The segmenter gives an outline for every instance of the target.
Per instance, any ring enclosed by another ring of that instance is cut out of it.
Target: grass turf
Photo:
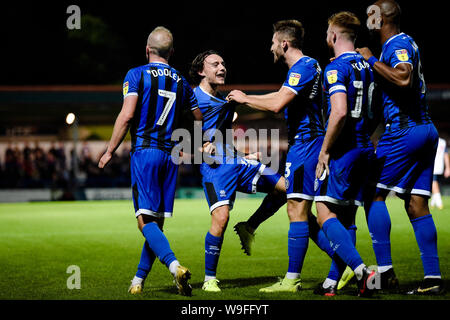
[[[204,238],[210,223],[209,211],[203,199],[186,200],[176,199],[173,219],[166,219],[164,229],[172,248],[180,262],[192,271],[193,298],[178,296],[170,274],[163,264],[156,261],[151,272],[142,295],[133,296],[126,292],[139,262],[143,239],[137,228],[131,201],[52,202],[0,204],[0,299],[49,300],[81,299],[86,300],[146,299],[157,300],[188,299],[203,300],[257,300],[326,299],[313,294],[313,289],[328,274],[330,259],[311,241],[302,272],[303,290],[295,294],[259,294],[258,289],[272,284],[285,274],[288,262],[287,253],[287,243],[288,219],[284,207],[274,216],[260,226],[257,232],[252,256],[248,257],[241,251],[239,241],[232,227],[239,221],[246,220],[259,205],[261,199],[237,199],[225,236],[217,274],[222,292],[216,294],[206,293],[201,290],[204,273]],[[423,277],[422,264],[412,228],[399,199],[389,199],[387,203],[391,213],[392,225],[392,254],[397,276],[403,289],[415,286]],[[445,210],[431,210],[438,232],[438,247],[441,271],[445,280],[450,266],[450,198],[444,198]],[[360,208],[357,217],[357,248],[367,265],[376,264],[363,212]],[[70,265],[79,265],[81,272],[81,289],[68,290],[67,279],[72,275],[66,272]],[[450,294],[437,297],[412,297],[398,294],[386,295],[377,294],[373,299],[450,299]],[[351,285],[332,300],[360,299],[355,296],[355,285]]]

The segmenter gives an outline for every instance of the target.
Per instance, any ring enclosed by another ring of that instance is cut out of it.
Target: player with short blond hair
[[[179,263],[170,247],[169,243],[162,230],[165,218],[172,216],[178,167],[170,153],[175,144],[171,137],[173,132],[177,127],[184,112],[191,111],[197,120],[201,120],[202,116],[192,89],[184,77],[167,63],[173,52],[173,38],[171,32],[163,27],[157,27],[149,35],[146,48],[148,64],[134,68],[128,71],[123,84],[123,107],[116,120],[111,138],[107,150],[100,160],[98,165],[101,169],[110,162],[113,154],[123,140],[129,129],[131,134],[132,146],[130,163],[133,200],[138,227],[145,239],[138,270],[128,291],[133,294],[142,293],[144,282],[157,256],[173,275],[179,294],[190,296],[192,289],[188,282],[191,276],[190,271]]]

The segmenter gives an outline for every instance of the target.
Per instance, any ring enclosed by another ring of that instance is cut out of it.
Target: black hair
[[[204,65],[204,62],[207,57],[214,54],[219,55],[221,55],[219,53],[214,50],[208,50],[201,53],[196,56],[191,64],[189,74],[193,82],[193,84],[197,85],[201,82],[202,78],[199,74],[203,69]]]

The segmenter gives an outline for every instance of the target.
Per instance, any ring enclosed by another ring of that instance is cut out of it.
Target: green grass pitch
[[[252,256],[248,257],[241,251],[239,241],[232,227],[239,221],[246,220],[258,206],[261,199],[237,199],[232,212],[219,263],[218,276],[222,292],[216,294],[206,293],[201,290],[204,273],[204,238],[211,222],[205,199],[175,200],[174,218],[166,220],[164,230],[179,261],[192,271],[193,298],[178,296],[170,274],[162,264],[156,260],[142,295],[133,296],[126,293],[139,260],[143,239],[137,228],[131,201],[103,201],[0,204],[0,299],[51,300],[69,299],[98,300],[134,299],[169,300],[175,299],[188,300],[255,300],[326,299],[313,294],[313,288],[327,276],[330,263],[329,258],[310,241],[302,273],[303,289],[295,294],[263,294],[258,292],[259,288],[270,285],[285,274],[288,262],[287,253],[288,220],[285,207],[259,227],[257,233]],[[423,277],[422,264],[413,231],[399,199],[388,199],[392,222],[392,246],[394,265],[402,288],[406,289],[418,283]],[[444,198],[445,210],[432,210],[438,233],[438,246],[442,276],[447,280],[450,263],[450,198]],[[357,248],[367,264],[376,264],[363,212],[360,208],[357,217]],[[81,273],[81,288],[72,290],[67,288],[67,279],[72,275],[66,272],[70,265],[79,266]],[[398,294],[394,295],[376,294],[373,299],[430,299],[426,297],[411,297]],[[355,284],[331,299],[359,299],[354,294]],[[449,294],[431,299],[449,299]]]

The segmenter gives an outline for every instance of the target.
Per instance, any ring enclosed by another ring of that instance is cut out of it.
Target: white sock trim
[[[204,283],[205,282],[206,282],[212,279],[216,279],[216,276],[209,276],[205,275]]]
[[[430,278],[431,279],[441,279],[441,278],[440,274],[439,276],[425,276],[424,279]]]
[[[354,271],[355,275],[359,281],[361,279],[363,275],[363,271],[364,267],[366,267],[365,263],[361,264],[357,267],[356,267]]]
[[[132,280],[132,284],[133,286],[138,284],[142,284],[144,283],[144,279],[140,278],[141,277],[134,276],[134,278]]]
[[[338,281],[328,278],[326,278],[322,285],[322,286],[324,289],[328,288],[332,286],[336,286],[337,282]]]
[[[180,262],[179,264],[178,260],[175,260],[171,262],[169,266],[169,270],[172,274],[174,276],[176,275],[177,267],[180,266]]]
[[[385,266],[378,266],[378,272],[381,273],[385,272],[393,268],[393,266],[392,265],[389,265]]]
[[[300,278],[300,273],[296,273],[288,272],[286,274],[286,278],[289,279],[296,279]]]

